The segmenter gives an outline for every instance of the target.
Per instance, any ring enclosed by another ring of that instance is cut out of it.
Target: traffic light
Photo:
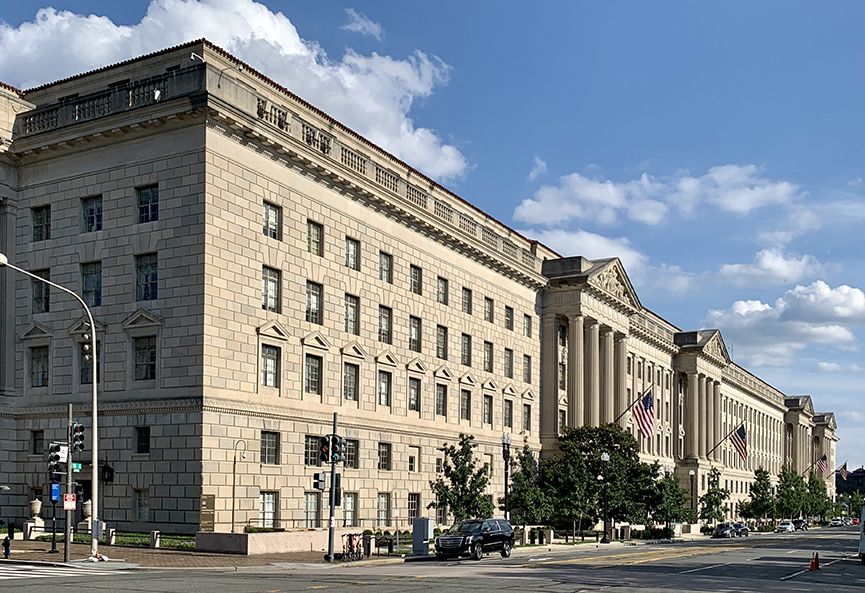
[[[342,436],[334,435],[332,440],[331,455],[331,461],[338,463],[345,459],[345,440]]]
[[[72,452],[79,452],[84,450],[85,430],[84,425],[76,423],[71,426],[71,436]]]
[[[62,469],[61,468],[61,445],[58,443],[52,443],[49,448],[48,461],[48,470],[50,479],[52,483],[59,483],[61,480]]]
[[[320,439],[320,461],[324,463],[329,463],[331,460],[331,441],[330,436],[321,436]]]
[[[91,327],[88,322],[84,322],[81,328],[82,349],[84,361],[88,363],[91,359],[92,354],[91,349]]]
[[[322,492],[325,488],[325,472],[316,472],[313,477],[313,488]]]

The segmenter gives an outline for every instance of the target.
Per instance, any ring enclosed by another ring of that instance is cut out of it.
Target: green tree
[[[750,496],[749,500],[750,512],[754,518],[762,520],[767,518],[773,521],[775,513],[775,499],[772,493],[770,476],[768,471],[761,467],[755,470],[755,478],[750,487]],[[742,517],[747,517],[743,513]]]
[[[853,490],[848,496],[849,515],[853,517],[859,517],[861,513],[864,502],[862,492],[858,490]]]
[[[757,518],[754,514],[752,507],[752,504],[750,500],[742,500],[737,503],[736,508],[737,516],[741,517],[745,519],[753,519]]]
[[[700,519],[709,522],[719,522],[724,520],[724,502],[729,499],[730,493],[728,489],[720,487],[720,471],[713,467],[708,474],[708,487],[706,493],[700,499],[700,511],[699,515]]]
[[[776,497],[776,508],[781,517],[787,518],[791,518],[800,516],[804,509],[806,488],[804,480],[798,473],[788,468],[784,468],[779,475],[779,482]]]
[[[447,507],[453,515],[456,522],[475,517],[487,517],[493,514],[493,504],[489,496],[485,494],[489,481],[489,470],[484,464],[480,466],[474,456],[474,450],[477,446],[473,436],[460,433],[458,445],[444,444],[439,450],[444,453],[443,474],[429,483],[435,499],[427,508]]]
[[[508,506],[512,520],[523,525],[546,522],[549,515],[548,506],[548,497],[542,484],[539,464],[527,443],[524,443],[523,448],[517,453],[515,467],[511,476],[511,482],[509,486]],[[503,508],[504,498],[499,501]]]
[[[809,475],[806,487],[805,504],[805,510],[806,516],[813,517],[819,517],[822,521],[832,509],[832,505],[827,493],[825,481],[812,472]]]
[[[688,492],[680,485],[678,480],[673,474],[668,474],[658,479],[656,491],[658,496],[651,510],[652,519],[657,522],[665,524],[688,521],[691,514],[690,504]]]

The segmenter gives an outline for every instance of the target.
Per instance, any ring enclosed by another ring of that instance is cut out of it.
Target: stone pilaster
[[[627,368],[628,346],[628,340],[627,336],[619,336],[615,341],[615,360],[616,358],[615,371],[616,378],[615,387],[615,399],[614,418],[621,416],[618,421],[619,426],[623,428],[627,427],[627,415],[622,414],[630,402],[627,399]]]
[[[599,380],[600,376],[599,359],[599,323],[593,319],[589,324],[586,333],[586,373],[585,382],[586,388],[584,396],[586,415],[586,424],[592,426],[598,426],[600,419],[600,411],[599,407],[600,399]]]
[[[707,428],[708,426],[708,417],[707,378],[705,374],[700,374],[698,382],[698,415],[696,428],[698,433],[698,454],[700,459],[705,460],[708,447],[708,443],[709,437]]]
[[[614,331],[610,328],[605,328],[602,335],[601,362],[601,424],[611,423],[614,419],[615,399],[614,383],[615,385],[614,361]]]
[[[541,321],[541,402],[541,438],[542,442],[556,439],[557,435],[556,425],[558,413],[558,363],[557,320],[555,314],[545,312]],[[515,409],[515,414],[521,410]]]
[[[574,427],[582,426],[584,419],[584,361],[585,357],[584,346],[584,317],[580,315],[573,315],[569,318],[568,337],[568,374],[567,383],[568,405],[568,425]]]
[[[699,450],[698,439],[698,377],[696,373],[687,373],[687,382],[685,422],[685,458],[697,458]]]
[[[713,446],[718,443],[723,436],[722,431],[722,426],[721,385],[720,381],[715,381],[713,387],[713,422],[714,426],[713,431],[714,436],[713,440],[714,442]],[[718,447],[713,454],[713,459],[717,462],[721,462],[721,447]]]

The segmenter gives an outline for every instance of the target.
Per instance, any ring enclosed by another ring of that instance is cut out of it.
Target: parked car
[[[796,531],[807,531],[809,526],[808,520],[804,518],[794,519],[792,522]]]
[[[737,537],[749,537],[749,529],[746,523],[741,522],[737,522],[732,524],[732,528],[734,533]]]
[[[852,519],[852,518],[848,516],[843,518],[843,522],[844,526],[850,526],[853,524]]]
[[[860,524],[860,518],[856,518],[855,516],[852,520],[852,524],[855,526],[859,526]]]
[[[832,527],[837,527],[845,525],[843,519],[839,517],[835,517],[830,521],[829,526]]]
[[[488,519],[473,519],[464,521],[450,529],[447,533],[435,538],[435,554],[437,559],[442,560],[453,557],[470,557],[476,560],[480,560],[486,552],[497,551],[505,558],[510,557],[514,542],[514,529],[506,519]]]
[[[724,522],[726,523],[719,523],[715,528],[712,534],[712,538],[730,538],[735,537],[736,534],[732,524]]]
[[[778,523],[775,529],[775,533],[787,533],[795,531],[795,528],[791,520],[783,520]]]

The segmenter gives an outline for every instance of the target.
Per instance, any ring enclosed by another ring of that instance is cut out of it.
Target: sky
[[[838,461],[852,469],[865,463],[865,408],[861,394],[865,370],[860,341],[865,332],[865,274],[862,225],[865,220],[865,50],[861,35],[865,2],[708,1],[471,1],[406,2],[393,0],[312,2],[232,0],[20,0],[0,6],[0,80],[23,89],[203,36],[247,62],[508,225],[566,255],[621,258],[643,304],[682,329],[719,328],[733,359],[789,395],[811,394],[817,411],[835,411],[839,427]]]

